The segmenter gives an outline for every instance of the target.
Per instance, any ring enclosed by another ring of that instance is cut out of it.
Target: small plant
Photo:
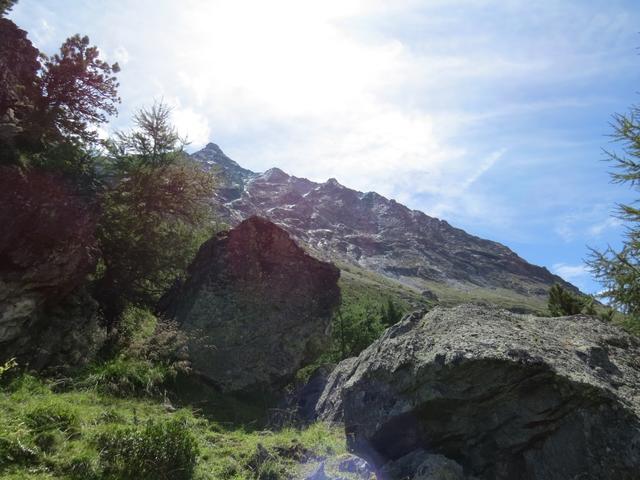
[[[6,372],[18,366],[16,359],[15,361],[15,358],[12,358],[0,366],[0,380]]]
[[[102,476],[98,473],[99,467],[94,456],[85,453],[73,457],[62,467],[68,478],[75,480],[99,480]]]
[[[79,382],[81,386],[93,387],[103,393],[121,397],[125,397],[133,395],[158,395],[162,386],[168,380],[169,374],[168,368],[161,365],[155,365],[148,361],[119,357],[102,364],[95,366],[86,378]]]
[[[548,308],[552,316],[556,317],[560,316],[580,314],[585,306],[584,301],[576,295],[565,289],[558,284],[554,284],[549,291]]]
[[[182,419],[171,419],[164,421],[150,422],[144,428],[130,427],[113,427],[98,435],[96,439],[97,446],[100,451],[100,462],[107,479],[130,480],[190,480],[193,476],[198,453],[198,448],[195,438],[190,431],[186,421]]]
[[[49,401],[37,405],[28,409],[24,416],[25,423],[33,433],[40,433],[54,430],[58,430],[67,433],[73,433],[78,431],[80,423],[76,412],[70,405],[57,401]]]
[[[0,432],[0,471],[5,467],[12,465],[29,465],[36,462],[38,455],[37,449],[33,446],[27,444],[16,437],[16,435],[9,432],[5,435],[4,432]]]

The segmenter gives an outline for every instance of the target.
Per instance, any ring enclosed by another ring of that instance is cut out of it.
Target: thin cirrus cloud
[[[637,86],[637,29],[640,19],[634,0],[521,2],[516,0],[380,1],[334,0],[322,2],[237,0],[221,1],[113,0],[107,9],[96,1],[68,0],[63,8],[54,0],[21,0],[10,15],[43,51],[50,53],[71,33],[88,33],[109,60],[121,63],[121,115],[108,126],[111,131],[127,127],[133,111],[161,98],[174,108],[174,121],[196,149],[213,140],[242,165],[260,172],[275,165],[295,175],[322,181],[331,177],[362,191],[375,190],[474,232],[512,245],[527,258],[545,265],[578,264],[590,237],[607,243],[617,228],[606,216],[579,218],[583,205],[618,201],[616,190],[607,184],[606,168],[598,162],[609,115],[632,104]]]
[[[583,289],[586,283],[585,282],[589,277],[591,273],[587,266],[583,264],[572,265],[563,263],[557,263],[552,266],[551,271],[556,274]]]

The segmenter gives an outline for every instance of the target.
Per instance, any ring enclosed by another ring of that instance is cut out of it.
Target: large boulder
[[[349,448],[381,468],[381,478],[406,478],[406,465],[416,465],[412,478],[459,478],[549,480],[588,479],[637,480],[640,476],[640,341],[613,326],[588,316],[542,318],[520,315],[489,307],[463,305],[453,308],[437,308],[423,316],[409,316],[389,329],[354,361],[349,359],[341,369],[350,374],[341,381],[328,384],[322,398],[331,399],[325,412],[319,403],[319,413],[335,417],[336,410],[342,408]],[[445,477],[424,474],[439,469],[450,473]]]
[[[197,371],[225,392],[234,392],[275,388],[290,380],[297,370],[321,351],[329,340],[329,330],[332,313],[339,303],[340,293],[338,286],[339,270],[331,264],[317,260],[307,254],[279,227],[263,218],[251,217],[232,230],[218,234],[203,245],[188,270],[188,276],[184,283],[173,288],[161,303],[160,309],[178,321],[189,336],[189,348],[192,364]]]
[[[94,338],[98,324],[98,309],[96,303],[81,289],[87,276],[94,269],[97,256],[95,246],[95,215],[85,202],[68,188],[62,178],[53,174],[34,170],[23,172],[15,168],[1,167],[0,175],[0,362],[15,356],[22,365],[28,363],[35,368],[43,368],[58,362],[73,364],[87,360],[90,344],[87,335],[91,331],[90,338]],[[82,338],[76,338],[82,332]]]

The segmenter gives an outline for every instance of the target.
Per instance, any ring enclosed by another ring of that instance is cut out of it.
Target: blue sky
[[[618,245],[624,228],[611,215],[614,204],[635,198],[627,187],[610,184],[602,148],[611,146],[608,136],[612,112],[625,112],[631,104],[640,102],[640,6],[636,0],[539,0],[307,1],[114,0],[101,2],[74,0],[21,0],[10,15],[40,49],[50,54],[72,33],[87,33],[108,60],[121,62],[121,115],[106,127],[107,132],[127,127],[133,111],[161,97],[174,108],[175,123],[191,140],[192,151],[212,140],[243,166],[260,172],[275,165],[293,174],[321,181],[331,177],[362,191],[374,190],[473,233],[506,244],[532,263],[544,265],[591,293],[599,290],[582,264],[590,246]]]

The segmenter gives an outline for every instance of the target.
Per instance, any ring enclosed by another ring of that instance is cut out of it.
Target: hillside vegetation
[[[4,479],[67,479],[98,480],[275,479],[298,475],[314,466],[314,459],[333,457],[337,462],[345,451],[344,434],[338,429],[320,423],[304,429],[284,428],[272,431],[255,424],[240,425],[216,420],[193,407],[174,408],[166,399],[130,396],[116,396],[103,392],[100,385],[82,388],[66,385],[61,381],[45,381],[26,375],[20,375],[9,381],[5,380],[0,391],[0,477]]]

